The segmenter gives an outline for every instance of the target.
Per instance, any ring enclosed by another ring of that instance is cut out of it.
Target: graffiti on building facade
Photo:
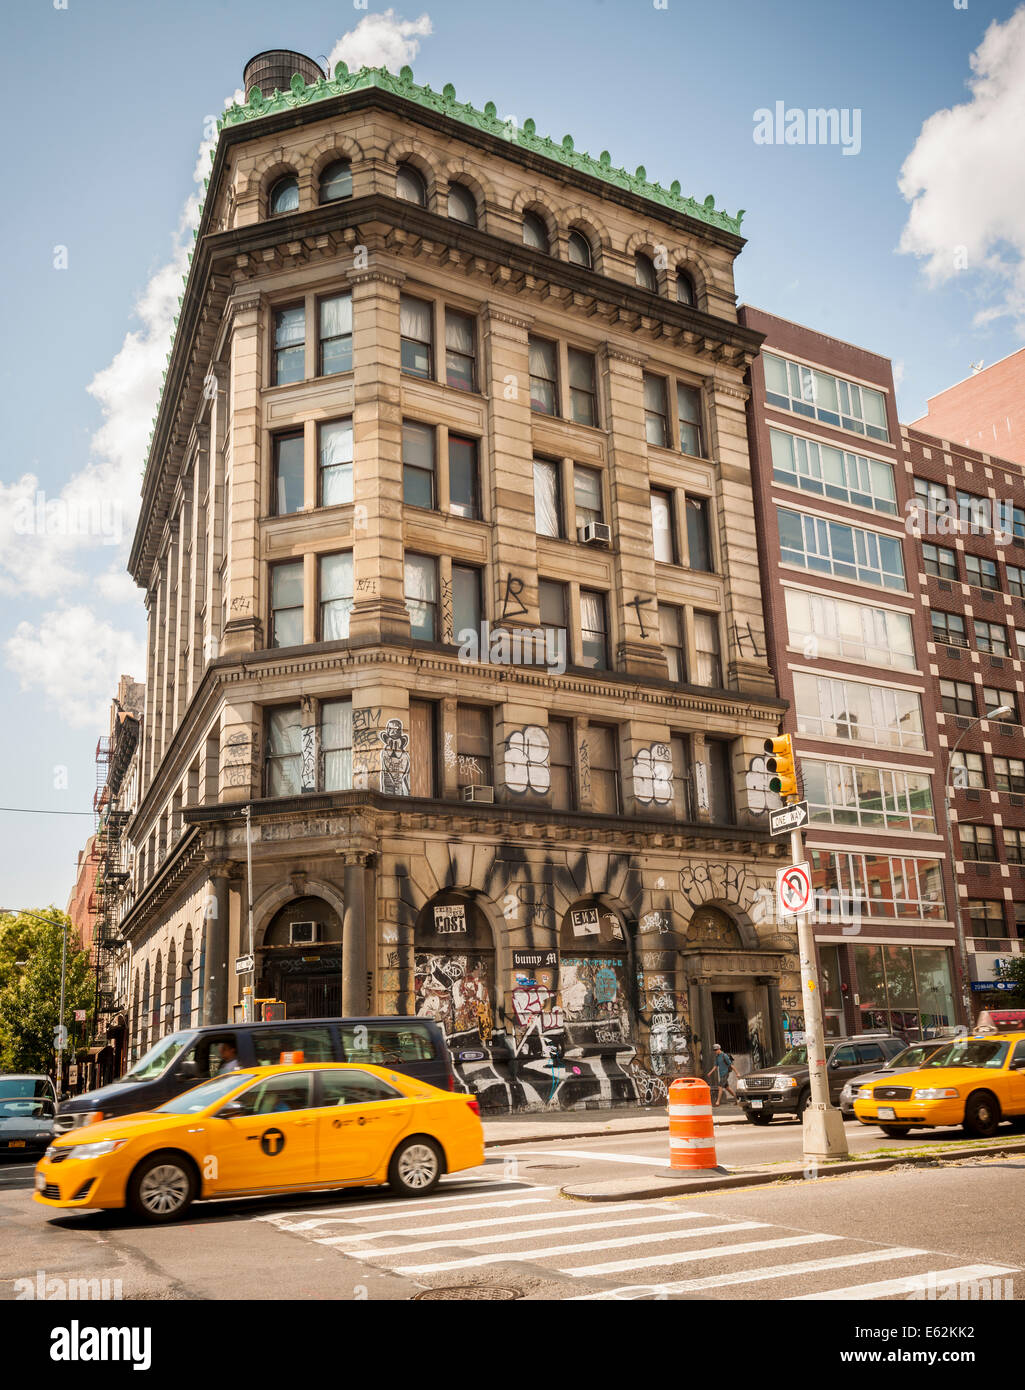
[[[549,761],[550,753],[549,737],[547,731],[539,726],[531,725],[511,732],[505,742],[504,768],[506,789],[516,795],[528,793],[543,795],[548,792],[551,780]]]
[[[390,718],[380,736],[381,747],[380,762],[381,792],[389,795],[406,796],[410,795],[410,777],[411,759],[408,751],[409,739],[403,728],[402,721],[397,718]]]
[[[640,749],[634,756],[632,773],[634,796],[641,805],[669,805],[673,798],[673,768],[671,746],[666,743],[654,743],[649,747]]]

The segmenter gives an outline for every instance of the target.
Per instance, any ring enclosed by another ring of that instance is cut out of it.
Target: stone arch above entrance
[[[317,895],[295,896],[279,908],[267,924],[258,950],[257,1000],[284,1003],[286,1018],[338,1017],[341,1012],[342,918],[330,903]]]
[[[414,925],[414,1012],[419,1016],[432,1018],[440,1024],[453,1050],[460,1054],[488,1049],[493,1034],[496,1005],[496,959],[495,942],[489,919],[472,892],[450,888],[434,895],[421,908]]]
[[[686,949],[757,949],[759,944],[757,934],[746,917],[715,903],[707,903],[695,909],[685,929]]]
[[[587,1051],[629,1046],[636,1030],[635,992],[632,979],[632,945],[628,931],[620,915],[597,899],[581,899],[569,907],[562,918],[559,935],[559,983],[567,1046]]]

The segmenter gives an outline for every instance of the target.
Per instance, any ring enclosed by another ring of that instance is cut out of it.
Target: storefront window
[[[883,946],[855,946],[858,991],[860,995],[860,1026],[863,1031],[888,1031],[910,1038],[929,1037],[932,1030],[953,1024],[956,1018],[951,981],[949,953],[946,949],[894,945]]]

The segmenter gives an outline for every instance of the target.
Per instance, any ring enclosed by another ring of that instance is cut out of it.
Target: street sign
[[[235,959],[235,967],[236,975],[240,976],[252,972],[255,966],[255,960],[253,954],[246,954]]]
[[[54,1031],[53,1036],[55,1049],[62,1049],[67,1046],[68,1036],[68,1029],[66,1025],[61,1024],[54,1027]]]
[[[809,821],[809,810],[807,801],[803,801],[769,812],[769,823],[770,833],[774,835],[784,833],[803,828]]]
[[[812,887],[809,863],[805,862],[781,869],[777,873],[776,879],[777,897],[777,911],[779,916],[798,916],[810,911],[812,906]]]
[[[76,1022],[84,1022],[87,1018],[87,1011],[83,1009],[78,1009],[74,1011],[74,1018]]]

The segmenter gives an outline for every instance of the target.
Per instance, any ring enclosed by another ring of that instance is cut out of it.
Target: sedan
[[[839,1107],[845,1119],[855,1119],[854,1101],[859,1087],[875,1081],[884,1082],[895,1074],[917,1070],[940,1051],[949,1046],[949,1040],[913,1044],[889,1060],[884,1066],[860,1074],[847,1082],[840,1093]]]

